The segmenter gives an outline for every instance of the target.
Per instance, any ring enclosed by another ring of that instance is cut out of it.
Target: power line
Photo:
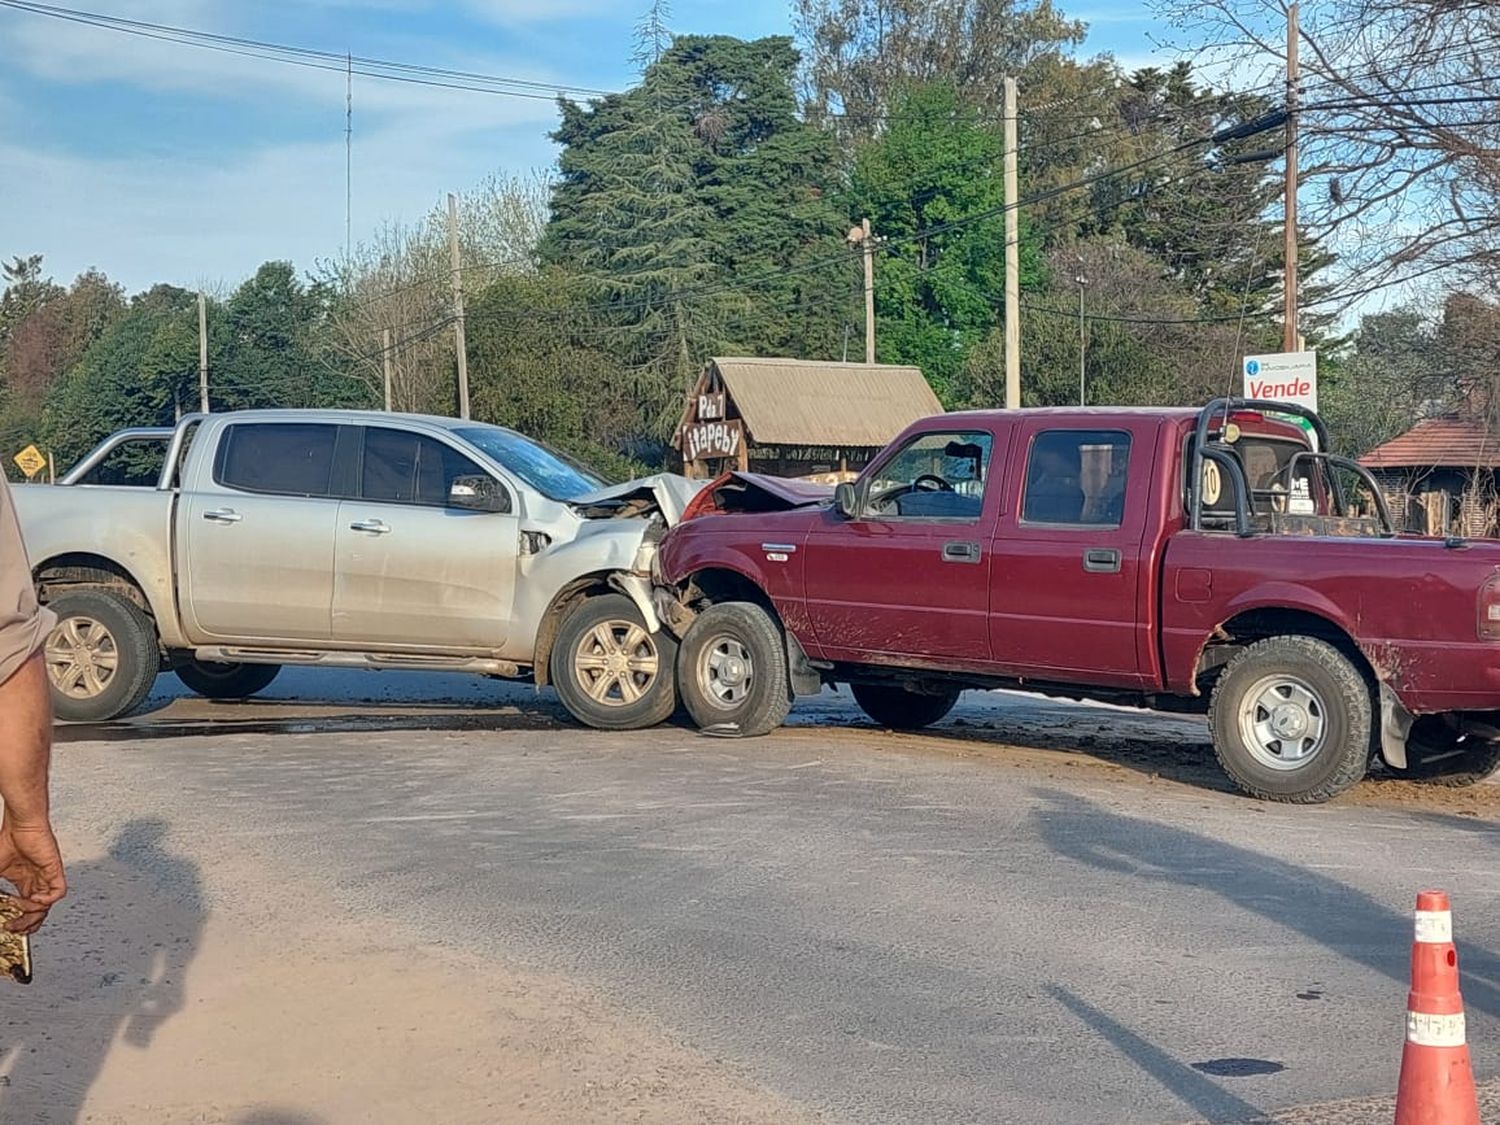
[[[600,98],[613,92],[565,83],[546,83],[528,79],[420,65],[391,60],[352,55],[219,34],[23,0],[0,0],[0,6],[27,13],[160,41],[302,67],[420,85],[550,101],[565,93]]]

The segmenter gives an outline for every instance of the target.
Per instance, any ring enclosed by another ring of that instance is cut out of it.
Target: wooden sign
[[[737,420],[698,422],[683,427],[682,450],[684,461],[691,462],[711,458],[738,457],[744,445],[744,433],[742,421]]]
[[[697,399],[697,422],[704,422],[722,420],[726,417],[727,410],[726,397],[725,393],[721,392],[716,394],[698,394]]]

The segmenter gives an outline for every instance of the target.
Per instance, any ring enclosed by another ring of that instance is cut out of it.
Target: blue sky
[[[266,259],[287,258],[304,270],[339,254],[345,236],[344,76],[151,40],[0,8],[0,35],[8,65],[0,74],[0,256],[44,252],[49,272],[62,281],[93,265],[134,290],[158,281],[214,288],[232,286]],[[646,0],[74,0],[69,5],[129,18],[331,51],[589,87],[618,88],[631,82],[630,36]],[[356,241],[386,221],[419,219],[449,190],[469,188],[495,172],[523,172],[551,164],[555,152],[547,137],[556,117],[552,103],[357,78],[354,85],[353,227]],[[752,36],[791,33],[788,0],[676,0],[674,31]],[[1068,12],[1092,25],[1086,53],[1113,52],[1126,66],[1153,62],[1150,18],[1142,1],[1096,3]]]

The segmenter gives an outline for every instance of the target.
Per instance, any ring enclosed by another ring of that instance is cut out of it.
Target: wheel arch
[[[533,653],[533,679],[538,688],[550,684],[550,659],[562,623],[574,608],[590,597],[616,592],[609,582],[609,571],[599,571],[578,576],[567,583],[552,597],[539,622]]]
[[[40,598],[44,603],[57,594],[69,589],[101,589],[123,594],[156,622],[160,617],[142,585],[126,567],[102,555],[86,552],[71,552],[52,556],[33,567],[33,579]]]
[[[696,569],[678,583],[679,594],[688,606],[734,601],[751,602],[768,611],[784,629],[781,615],[770,596],[755,579],[741,570],[721,565],[713,565]]]
[[[1278,636],[1305,636],[1324,641],[1351,659],[1373,689],[1386,679],[1379,672],[1376,664],[1358,643],[1348,629],[1325,613],[1303,607],[1269,604],[1242,609],[1219,625],[1200,648],[1195,666],[1194,683],[1198,694],[1206,694],[1235,653],[1258,641]]]

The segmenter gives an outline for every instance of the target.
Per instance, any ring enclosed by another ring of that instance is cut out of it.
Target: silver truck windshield
[[[590,470],[562,454],[510,430],[488,426],[475,426],[454,430],[457,435],[520,477],[524,482],[552,500],[564,502],[574,500],[605,487],[606,482]]]

